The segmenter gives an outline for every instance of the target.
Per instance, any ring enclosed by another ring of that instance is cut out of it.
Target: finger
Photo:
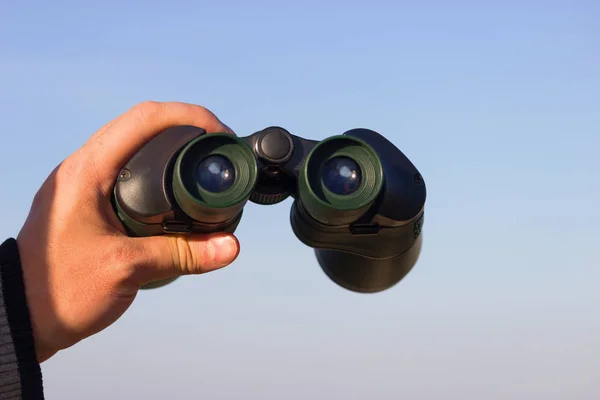
[[[98,176],[101,182],[112,182],[122,167],[142,146],[159,133],[168,128],[179,125],[190,125],[202,128],[209,132],[231,132],[230,128],[225,125],[209,110],[201,106],[191,104],[174,102],[144,102],[135,106],[117,118],[105,127],[102,131],[90,138],[84,146],[84,153],[98,162],[96,167]]]
[[[207,235],[166,235],[142,238],[132,238],[142,250],[144,261],[137,263],[134,273],[134,280],[141,285],[151,282],[185,275],[200,274],[222,268],[234,261],[239,252],[239,243],[233,235],[225,233],[218,233]]]

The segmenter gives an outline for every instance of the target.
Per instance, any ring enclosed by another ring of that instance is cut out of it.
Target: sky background
[[[378,130],[405,152],[423,174],[428,188],[423,253],[415,269],[394,289],[375,295],[361,295],[339,288],[323,274],[310,249],[296,239],[288,223],[291,199],[270,208],[249,204],[237,233],[242,245],[241,255],[230,267],[204,276],[187,277],[159,290],[141,293],[125,316],[114,325],[43,363],[47,399],[224,399],[591,400],[600,399],[600,227],[600,3],[593,1],[396,2],[370,1],[195,1],[147,2],[20,1],[0,0],[0,201],[0,237],[16,236],[26,217],[32,197],[54,166],[84,143],[101,126],[141,100],[193,102],[208,107],[241,136],[278,124],[303,137],[321,139],[359,126]]]

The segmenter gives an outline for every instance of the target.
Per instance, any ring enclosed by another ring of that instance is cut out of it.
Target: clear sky
[[[291,200],[272,207],[249,205],[238,233],[243,251],[231,267],[200,277],[188,277],[160,290],[142,293],[121,321],[43,364],[47,399],[219,399],[596,400],[600,398],[600,190],[600,3],[593,1],[398,2],[368,1],[158,1],[2,1],[0,7],[0,217],[0,237],[15,236],[26,216],[33,194],[55,165],[81,145],[98,128],[139,101],[174,100],[204,104],[242,136],[271,125],[281,125],[298,135],[318,139],[363,126],[384,133],[416,163],[428,185],[423,255],[412,273],[394,289],[375,295],[359,295],[337,287],[321,272],[311,250],[297,241],[287,221]]]

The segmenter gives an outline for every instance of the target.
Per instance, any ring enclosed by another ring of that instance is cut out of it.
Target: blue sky
[[[356,127],[369,127],[387,136],[415,162],[428,184],[423,254],[413,272],[394,289],[375,295],[360,295],[338,288],[320,270],[311,250],[295,239],[287,220],[291,199],[274,207],[248,206],[238,233],[243,251],[231,267],[200,277],[189,277],[162,289],[141,294],[125,317],[107,330],[56,356],[42,366],[49,399],[330,399],[493,400],[498,399],[591,400],[600,398],[600,252],[596,250],[600,235],[600,134],[600,6],[594,1],[499,2],[265,1],[82,2],[38,1],[3,3],[0,15],[0,162],[2,237],[15,236],[26,216],[32,196],[54,166],[85,142],[96,129],[136,103],[147,100],[194,102],[209,107],[241,136],[278,124],[301,136],[319,139]]]

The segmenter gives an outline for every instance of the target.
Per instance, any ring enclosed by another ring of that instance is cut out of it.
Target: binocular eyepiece
[[[329,278],[342,287],[355,292],[371,293],[386,290],[401,280],[412,268],[419,257],[426,190],[423,179],[415,167],[404,154],[380,134],[369,129],[354,129],[321,141],[309,140],[293,135],[281,127],[269,127],[243,138],[226,133],[206,133],[202,128],[188,126],[175,126],[156,136],[131,158],[116,179],[113,202],[116,212],[129,234],[133,236],[148,236],[169,233],[184,234],[189,233],[234,232],[248,201],[265,205],[278,203],[291,196],[295,200],[291,209],[290,222],[295,235],[301,242],[315,250],[318,262]],[[161,287],[173,280],[150,283],[143,288]]]

